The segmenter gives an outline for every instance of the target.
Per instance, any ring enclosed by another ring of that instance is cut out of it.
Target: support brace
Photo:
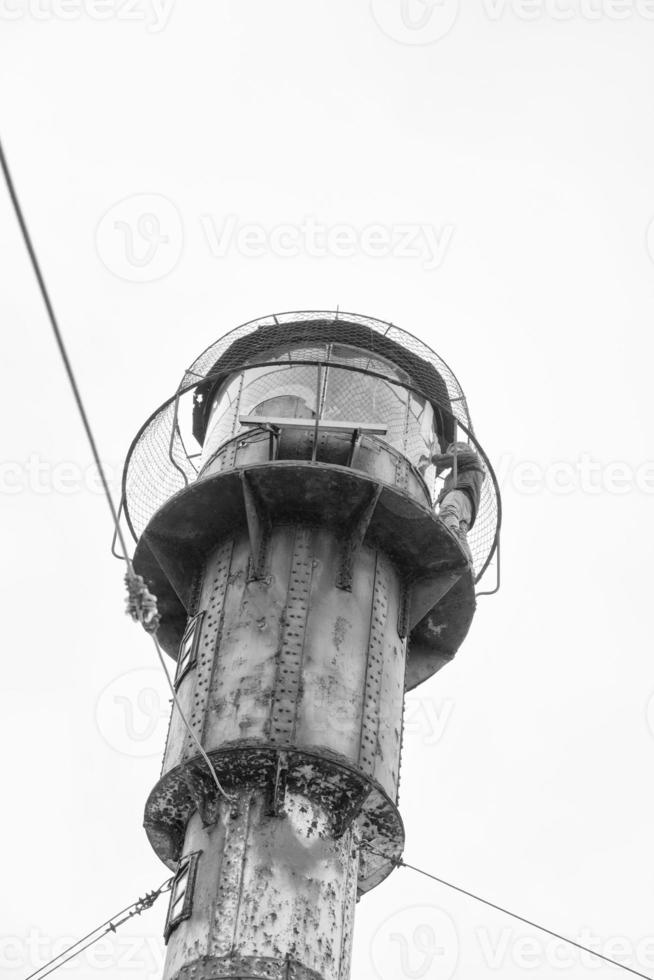
[[[383,486],[379,484],[374,487],[373,492],[369,500],[360,511],[347,531],[342,547],[340,565],[336,583],[337,588],[347,591],[352,591],[352,574],[354,558],[362,544],[376,508]]]
[[[288,765],[286,753],[280,752],[278,756],[276,772],[272,780],[268,812],[269,816],[276,817],[284,817],[284,804],[285,800]]]
[[[408,634],[430,612],[455,584],[461,576],[463,569],[443,571],[436,575],[417,580],[407,590],[408,596],[407,600],[408,606],[406,624]]]
[[[209,827],[214,825],[218,818],[218,802],[215,787],[205,774],[192,767],[186,767],[184,771],[184,780],[197,809],[204,826]]]
[[[241,479],[251,553],[248,581],[257,581],[265,578],[265,572],[268,542],[270,534],[270,521],[255,493],[248,478],[247,473],[242,472]]]

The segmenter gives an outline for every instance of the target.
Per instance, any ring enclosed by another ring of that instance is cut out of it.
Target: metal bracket
[[[271,526],[269,517],[264,511],[249,480],[246,472],[241,472],[241,479],[251,553],[248,571],[248,582],[262,580],[265,576],[265,570],[267,554],[267,547],[270,535]]]
[[[382,484],[376,484],[369,500],[358,513],[347,532],[342,546],[339,571],[337,575],[336,587],[346,591],[352,591],[352,580],[354,557],[362,544],[375,511],[382,489]]]
[[[475,597],[494,595],[499,591],[501,582],[501,577],[500,579],[501,572],[500,543],[499,533],[498,532],[496,554],[496,584],[492,590],[475,592]]]
[[[398,635],[400,639],[405,639],[409,633],[409,621],[411,605],[411,587],[405,584],[401,591],[399,606],[397,628]]]
[[[346,465],[351,468],[353,467],[357,451],[359,447],[361,436],[361,432],[358,428],[353,430],[351,442]]]
[[[204,827],[214,826],[218,818],[218,800],[215,788],[204,773],[187,766],[184,770],[183,774],[186,785],[200,815]]]
[[[287,754],[281,751],[278,755],[276,771],[271,786],[269,803],[266,811],[268,816],[275,817],[281,817],[285,816],[284,808],[288,769]]]
[[[431,611],[460,578],[462,573],[462,569],[446,570],[432,576],[415,581],[409,588],[410,596],[410,604],[408,608],[407,629],[409,634],[419,622]]]

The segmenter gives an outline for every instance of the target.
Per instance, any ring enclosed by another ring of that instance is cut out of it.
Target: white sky
[[[653,686],[651,638],[652,385],[654,266],[646,241],[654,210],[654,19],[644,0],[560,0],[557,7],[473,0],[459,13],[450,1],[402,10],[399,2],[166,3],[162,13],[148,0],[111,0],[103,7],[1,0],[0,98],[3,140],[106,462],[116,477],[131,438],[149,413],[174,390],[184,367],[211,341],[243,320],[284,309],[336,307],[391,320],[420,336],[451,364],[467,393],[478,435],[499,472],[504,500],[503,587],[498,597],[481,599],[470,636],[453,663],[412,696],[400,789],[409,860],[575,937],[585,928],[613,956],[620,936],[631,966],[654,976],[652,821]],[[61,937],[78,936],[166,877],[141,828],[144,801],[159,772],[168,702],[147,638],[123,616],[122,567],[109,555],[110,527],[103,499],[84,485],[90,457],[5,193],[0,193],[1,316],[5,329],[2,477],[5,625],[2,701],[4,856],[0,972],[18,980],[49,957]],[[546,937],[402,870],[358,904],[354,980],[481,978],[619,977],[612,967],[589,968],[576,954],[563,966]],[[104,955],[67,970],[69,978],[155,980],[161,973],[163,902],[104,948]],[[413,255],[402,255],[397,240],[407,226],[414,230]],[[311,240],[306,220],[330,232],[328,248]],[[154,227],[141,215],[154,214],[165,241],[146,240]],[[436,928],[436,955],[424,926]]]

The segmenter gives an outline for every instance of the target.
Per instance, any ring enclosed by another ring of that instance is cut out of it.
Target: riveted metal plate
[[[214,942],[212,943],[214,951],[220,955],[227,956],[234,950],[238,933],[238,919],[242,893],[244,863],[245,859],[251,808],[251,796],[241,796],[237,815],[227,819],[220,871],[213,929]]]
[[[232,557],[233,541],[229,540],[222,545],[215,556],[207,565],[207,573],[212,578],[199,640],[194,680],[194,689],[187,721],[198,739],[202,739],[206,717],[212,676],[223,618],[225,594],[228,581]],[[187,759],[197,755],[197,746],[190,734],[186,731],[183,758]]]
[[[199,610],[205,568],[202,564],[195,574],[189,601],[189,617],[197,614]]]
[[[233,467],[235,463],[238,447],[238,440],[232,439],[226,446],[223,456],[220,461],[221,469],[228,469]]]
[[[346,892],[349,896],[343,907],[341,937],[342,935],[340,959],[339,980],[350,980],[350,967],[352,955],[356,900],[356,888],[346,888]],[[350,863],[347,873],[357,879],[359,866],[358,860]],[[358,841],[353,840],[352,844],[357,846],[357,856],[360,852],[358,848]]]
[[[313,571],[312,528],[301,526],[296,528],[294,546],[280,646],[277,657],[275,683],[271,706],[269,737],[274,743],[290,744],[295,728],[297,702],[300,694],[301,672],[312,575]]]
[[[396,461],[395,474],[395,485],[404,492],[407,492],[409,481],[409,462],[402,456],[398,456]]]
[[[359,763],[363,771],[371,775],[374,774],[378,743],[379,718],[383,669],[385,628],[388,609],[389,589],[384,562],[378,554],[376,564],[372,603],[370,628],[362,718]]]

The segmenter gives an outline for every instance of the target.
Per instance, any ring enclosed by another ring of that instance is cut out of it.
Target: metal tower
[[[404,830],[397,806],[404,694],[450,661],[468,631],[475,608],[475,586],[496,550],[500,502],[493,472],[474,436],[463,391],[447,365],[416,338],[390,324],[346,313],[300,312],[257,320],[232,331],[203,353],[186,372],[177,393],[145,423],[130,449],[124,473],[123,507],[136,541],[135,568],[159,599],[161,645],[177,663],[175,681],[178,701],[230,798],[221,797],[175,706],[172,713],[161,776],[146,804],[145,827],[155,852],[176,873],[166,925],[166,979],[348,980],[356,899],[386,878],[403,849]],[[488,470],[478,515],[469,537],[475,565],[471,570],[458,540],[435,514],[436,473],[415,468],[420,458],[448,445],[457,436],[474,444]]]

